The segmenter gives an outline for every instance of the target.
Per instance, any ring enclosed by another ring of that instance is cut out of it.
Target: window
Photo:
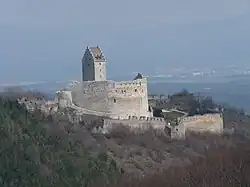
[[[135,92],[137,92],[137,89],[135,89]]]
[[[88,67],[90,67],[90,64],[88,64]]]
[[[98,64],[101,65],[101,63]]]
[[[116,103],[116,99],[114,98],[113,102],[114,100],[114,103]]]

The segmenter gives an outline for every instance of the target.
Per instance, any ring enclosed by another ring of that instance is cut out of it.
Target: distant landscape
[[[220,82],[216,83],[217,82],[185,82],[187,83],[181,82],[169,82],[153,83],[149,84],[149,89],[150,93],[157,94],[172,94],[181,90],[182,89],[187,89],[191,92],[195,92],[195,93],[199,92],[201,95],[208,96],[212,96],[212,98],[216,101],[220,103],[226,103],[232,106],[234,106],[238,108],[243,108],[248,114],[250,111],[250,81],[242,80],[241,81],[235,80],[237,81]]]
[[[191,92],[199,93],[205,96],[211,96],[216,101],[220,103],[226,103],[230,105],[238,108],[242,108],[248,113],[250,113],[250,76],[237,75],[239,76],[229,76],[214,78],[207,79],[203,78],[185,78],[187,79],[179,78],[153,77],[148,78],[149,82],[148,87],[150,94],[172,94],[180,91],[186,89]],[[64,87],[72,81],[59,81],[61,82],[54,81],[49,82],[31,83],[20,85],[20,86],[28,90],[32,90],[44,92],[53,97],[56,90]],[[3,85],[1,89],[3,92]]]

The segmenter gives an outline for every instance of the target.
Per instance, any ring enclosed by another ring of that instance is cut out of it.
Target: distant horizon
[[[190,75],[184,78],[185,77],[177,76],[170,76],[172,77],[164,76],[145,76],[147,77],[150,84],[159,83],[202,83],[200,82],[214,83],[218,82],[219,83],[226,82],[234,80],[238,80],[239,78],[244,79],[250,80],[250,74],[239,74],[223,75],[219,76],[219,80],[217,76],[213,77],[205,76],[194,76]],[[56,80],[52,80],[32,81],[23,81],[17,82],[19,81],[6,83],[0,83],[1,88],[2,87],[9,86],[17,86],[34,85],[38,84],[55,83],[62,83],[76,81],[81,81],[81,78],[77,79],[72,79]],[[131,75],[122,76],[124,75],[120,76],[116,76],[110,77],[112,76],[107,76],[107,80],[122,81],[128,80],[132,80],[135,76]]]
[[[242,67],[249,68],[250,56],[250,40],[249,36],[250,30],[250,2],[246,0],[212,0],[208,1],[192,0],[188,1],[182,0],[167,0],[145,1],[139,0],[135,1],[129,0],[122,2],[111,0],[99,2],[74,0],[76,1],[60,0],[26,1],[12,0],[2,2],[0,9],[0,27],[1,31],[0,54],[1,67],[0,72],[0,79],[3,83],[76,79],[80,78],[81,66],[81,59],[87,46],[97,45],[101,47],[107,59],[107,70],[109,76],[114,77],[121,75],[125,76],[133,72],[138,71],[148,75],[163,74],[182,67],[186,69],[200,69],[204,67],[221,69],[233,64]],[[91,7],[95,7],[94,15]]]

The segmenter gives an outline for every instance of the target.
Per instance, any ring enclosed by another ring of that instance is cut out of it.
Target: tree
[[[19,104],[16,99],[0,98],[0,169],[0,180],[3,187],[17,186],[22,187],[31,187],[35,186],[42,187],[48,187],[53,186],[57,187],[72,186],[76,187],[85,186],[89,186],[92,182],[97,180],[108,181],[115,177],[119,176],[120,172],[112,160],[105,153],[95,156],[89,153],[82,143],[75,139],[65,130],[64,133],[54,133],[51,129],[58,125],[58,120],[51,120],[52,116],[49,119],[40,112],[36,111],[32,113],[28,112],[25,107]]]

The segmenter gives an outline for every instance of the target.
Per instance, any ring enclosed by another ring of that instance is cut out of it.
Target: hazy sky
[[[120,1],[116,0],[89,0],[0,0],[0,83],[6,83],[24,81],[55,80],[80,79],[81,75],[81,58],[87,45],[100,45],[108,59],[108,71],[110,75],[128,74],[134,71],[141,71],[147,73],[152,73],[159,69],[165,72],[181,66],[189,67],[200,66],[212,67],[233,64],[244,66],[250,65],[250,0],[129,0]]]

